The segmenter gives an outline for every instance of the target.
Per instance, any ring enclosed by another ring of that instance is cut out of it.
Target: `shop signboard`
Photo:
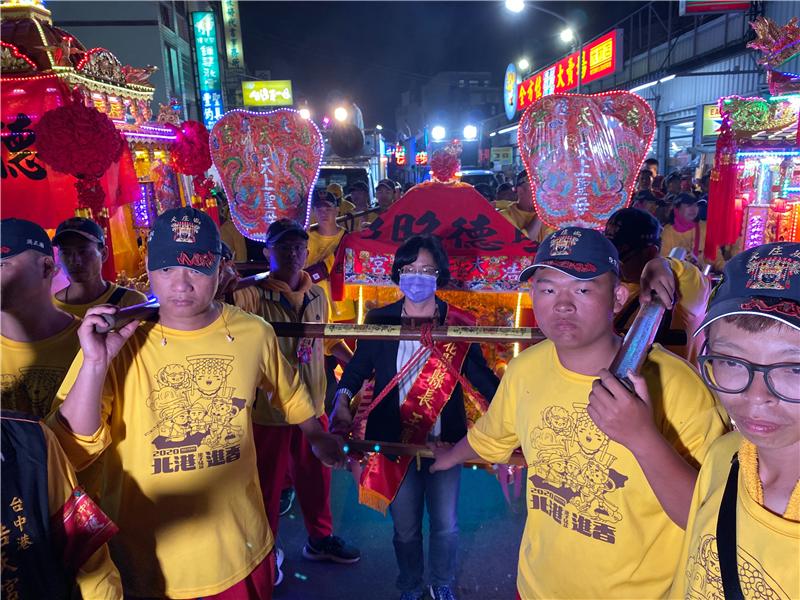
[[[578,52],[574,52],[550,66],[538,72],[519,84],[517,94],[517,110],[523,110],[542,97],[547,95],[572,91],[578,87]],[[583,85],[615,73],[621,63],[623,38],[621,29],[615,29],[584,45],[582,49],[581,80]]]
[[[747,12],[750,8],[751,2],[747,1],[725,0],[680,0],[679,5],[679,12],[680,16],[715,13],[738,12]]]
[[[710,138],[717,137],[720,133],[719,129],[722,122],[722,117],[720,113],[718,104],[714,103],[715,104],[708,104],[703,106],[702,117],[702,138]]]
[[[272,80],[268,81],[242,81],[243,102],[245,106],[260,107],[289,106],[293,104],[292,84],[291,80]]]
[[[224,114],[219,57],[217,50],[217,43],[216,24],[213,12],[208,11],[192,12],[192,22],[195,44],[195,58],[197,67],[203,122],[209,132],[215,124]]]
[[[492,147],[491,149],[490,160],[496,165],[508,165],[512,164],[513,152],[513,148],[509,146],[504,147]]]
[[[518,76],[515,64],[511,62],[507,67],[505,75],[503,91],[503,101],[505,112],[508,120],[512,120],[516,114],[517,110],[517,90]]]
[[[239,15],[238,0],[222,0],[221,4],[225,37],[225,42],[227,58],[227,64],[230,69],[244,69],[243,50],[241,36],[241,28]]]

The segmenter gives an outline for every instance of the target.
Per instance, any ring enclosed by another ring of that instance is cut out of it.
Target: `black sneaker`
[[[310,538],[303,548],[302,553],[306,559],[317,561],[329,561],[347,564],[358,562],[360,559],[360,551],[356,548],[347,544],[343,539],[337,536],[331,535],[324,538],[314,541]]]
[[[284,489],[281,494],[280,501],[279,515],[282,516],[290,511],[294,500],[296,495],[294,489],[290,488]]]
[[[452,590],[449,586],[430,586],[429,590],[432,600],[457,600]]]

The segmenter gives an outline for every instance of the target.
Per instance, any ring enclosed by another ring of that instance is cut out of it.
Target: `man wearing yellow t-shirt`
[[[346,298],[336,302],[332,298],[329,276],[334,264],[338,246],[347,231],[336,223],[340,201],[335,194],[327,191],[318,191],[311,200],[317,227],[308,232],[308,254],[305,265],[305,271],[310,275],[312,282],[322,289],[327,299],[330,312],[330,322],[355,322],[356,315],[354,300]],[[325,358],[324,365],[327,383],[325,397],[325,408],[332,408],[333,398],[337,385],[337,381],[334,372],[340,361],[333,354],[333,349],[336,345],[337,340],[324,340]]]
[[[232,596],[258,590],[252,597],[270,598],[273,578],[272,539],[259,489],[251,416],[256,389],[260,387],[282,408],[289,423],[297,423],[324,464],[340,464],[344,459],[340,442],[322,430],[305,387],[282,355],[273,329],[262,319],[215,300],[221,248],[218,228],[207,214],[189,207],[167,210],[156,219],[150,235],[147,265],[151,287],[160,304],[158,319],[140,325],[134,321],[107,335],[96,332],[118,308],[104,305],[89,310],[78,332],[82,349],[60,389],[48,421],[73,464],[80,470],[104,453],[100,506],[121,528],[111,544],[112,555],[121,573],[126,598],[206,598],[225,592]]]
[[[360,559],[360,552],[333,533],[333,519],[330,507],[331,473],[313,453],[301,429],[288,423],[280,407],[259,394],[253,415],[257,462],[266,511],[273,533],[277,533],[281,490],[288,473],[294,485],[309,538],[303,548],[303,556],[309,560],[354,563]],[[302,268],[306,261],[308,234],[298,223],[289,219],[280,219],[270,224],[267,232],[266,245],[270,266],[270,275],[256,285],[233,293],[236,306],[272,322],[327,322],[329,309],[325,295]],[[326,385],[323,346],[321,339],[284,337],[279,340],[280,350],[291,366],[296,369],[311,394],[316,417],[326,431],[329,421],[324,408]],[[338,339],[333,350],[346,364],[353,353]]]
[[[355,309],[353,300],[333,301],[331,296],[330,281],[329,277],[335,261],[336,252],[343,237],[347,232],[345,228],[338,226],[336,222],[340,201],[333,193],[324,191],[317,191],[312,198],[312,205],[316,226],[308,232],[308,254],[304,267],[311,277],[312,282],[322,288],[328,300],[331,311],[331,322],[349,322],[355,320]]]
[[[640,290],[646,297],[655,292],[670,311],[670,317],[665,317],[656,339],[672,352],[694,364],[701,343],[693,335],[703,318],[710,293],[710,283],[695,265],[685,260],[660,257],[662,228],[658,220],[648,212],[633,208],[623,208],[614,213],[606,224],[605,234],[617,248],[621,263],[621,278],[629,293],[628,302],[614,318],[617,331],[624,332],[631,326],[640,305]]]
[[[715,390],[723,406],[736,424],[738,429],[717,440],[710,448],[697,480],[679,562],[669,597],[695,600],[740,599],[800,599],[800,359],[800,244],[781,242],[755,247],[736,256],[724,267],[723,278],[708,306],[708,313],[697,332],[706,331],[708,340],[698,360],[705,383]]]
[[[690,365],[655,345],[640,375],[628,373],[637,393],[632,394],[607,370],[622,343],[613,328],[613,316],[627,300],[627,289],[620,284],[617,250],[599,231],[572,227],[556,231],[539,246],[533,265],[521,273],[521,282],[532,278],[531,295],[536,319],[547,340],[524,351],[510,363],[488,411],[455,447],[439,454],[433,470],[445,469],[476,456],[503,464],[520,444],[528,465],[527,522],[520,549],[517,587],[520,598],[657,598],[666,594],[673,576],[697,471],[711,442],[725,431],[713,398]]]
[[[79,217],[73,217],[61,223],[57,228],[52,244],[59,249],[58,258],[59,262],[69,278],[69,285],[55,294],[54,302],[58,308],[82,318],[90,307],[100,304],[110,304],[122,307],[130,306],[146,301],[146,297],[140,292],[105,281],[102,276],[102,266],[109,256],[102,228],[92,220]]]
[[[0,376],[2,383],[2,408],[21,411],[42,417],[48,413],[53,399],[79,348],[76,333],[81,320],[55,307],[51,298],[50,287],[57,268],[54,262],[52,245],[44,229],[29,221],[11,218],[2,220],[0,227],[0,242],[3,246],[0,261],[0,307],[2,314],[0,321]]]
[[[531,189],[527,171],[523,169],[516,177],[516,202],[508,203],[502,208],[497,211],[516,227],[527,235],[529,239],[540,243],[548,235],[554,231],[553,229],[543,223],[535,211]]]

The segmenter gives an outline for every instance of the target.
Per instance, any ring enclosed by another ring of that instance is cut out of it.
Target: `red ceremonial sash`
[[[51,517],[51,525],[53,529],[54,538],[59,541],[59,546],[63,549],[62,554],[64,563],[69,572],[75,573],[100,547],[111,539],[119,530],[117,526],[81,488],[75,488],[67,501],[60,510]]]
[[[433,351],[413,383],[400,409],[402,428],[400,442],[408,444],[424,444],[431,429],[461,379],[459,375],[470,346],[469,342],[433,343]],[[393,500],[404,478],[413,456],[401,456],[394,459],[376,452],[370,456],[362,472],[359,487],[359,502],[384,514]],[[475,319],[468,313],[448,305],[446,325],[474,325]],[[463,389],[465,403],[469,395],[472,402],[477,402],[485,410],[485,400],[473,398],[474,391]]]

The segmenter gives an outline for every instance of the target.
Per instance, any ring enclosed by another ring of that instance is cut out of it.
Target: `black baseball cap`
[[[265,243],[267,247],[271,247],[278,243],[281,239],[290,234],[294,234],[308,241],[309,237],[308,234],[302,226],[296,221],[286,218],[282,218],[271,223],[268,229]]]
[[[395,188],[395,182],[389,179],[381,179],[376,186],[376,190],[382,187],[386,188],[390,191],[394,192]]]
[[[631,252],[642,250],[650,246],[661,247],[661,238],[662,228],[660,222],[654,216],[647,212],[636,208],[623,208],[612,214],[605,227],[605,236],[613,243],[619,255],[623,256]]]
[[[214,221],[205,213],[189,206],[167,210],[156,218],[149,235],[147,265],[148,270],[153,271],[169,267],[184,267],[193,269],[205,275],[211,275],[217,270],[222,254],[222,248],[219,229]]]
[[[590,280],[609,272],[619,275],[619,261],[618,252],[610,240],[597,230],[577,227],[568,227],[556,231],[550,235],[539,245],[533,264],[522,271],[519,277],[520,282],[526,281],[533,275],[537,268],[544,267],[552,268],[577,279]]]
[[[53,245],[59,246],[61,241],[66,234],[73,233],[78,235],[94,243],[105,245],[105,236],[102,228],[95,221],[81,217],[73,217],[64,221],[58,225],[53,240]]]
[[[339,206],[341,201],[335,194],[325,189],[319,188],[321,189],[317,189],[312,197],[312,205],[317,205],[328,204],[334,206]]]
[[[357,190],[361,190],[365,192],[369,192],[369,188],[366,182],[362,180],[358,180],[351,184],[349,188],[350,192]]]
[[[698,204],[698,198],[693,194],[683,192],[678,194],[674,197],[673,204],[675,207],[679,206],[683,204]]]
[[[715,321],[729,315],[756,315],[774,319],[800,331],[800,243],[790,242],[779,242],[754,247],[736,255],[725,265],[721,282],[715,288],[710,299],[706,315],[695,335]]]
[[[517,186],[521,184],[523,180],[528,181],[529,179],[527,171],[524,169],[519,172],[518,173],[515,180],[515,183]]]
[[[0,219],[0,243],[1,249],[0,258],[10,258],[28,250],[33,250],[47,256],[53,256],[52,244],[49,237],[43,228],[36,223],[26,220],[14,218]]]

